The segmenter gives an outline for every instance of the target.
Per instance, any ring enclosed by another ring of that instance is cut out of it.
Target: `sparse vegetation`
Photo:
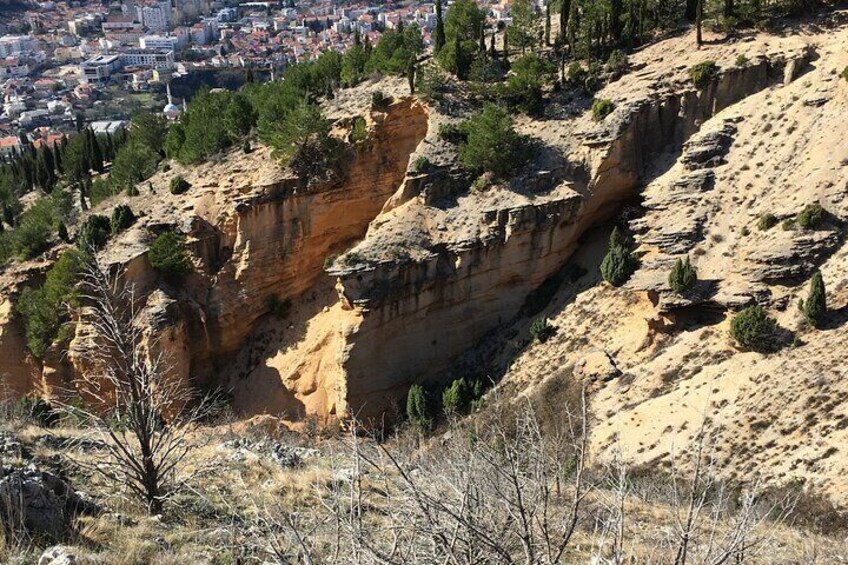
[[[116,234],[121,232],[132,226],[136,219],[136,217],[129,206],[125,205],[118,205],[113,209],[110,224],[112,233]]]
[[[112,223],[108,217],[96,214],[92,214],[86,218],[78,230],[77,239],[77,243],[80,249],[84,251],[98,250],[104,247],[112,233]]]
[[[735,63],[736,67],[742,67],[746,66],[749,62],[749,60],[747,56],[743,54],[739,54],[736,58]]]
[[[37,357],[42,357],[48,348],[54,341],[61,340],[70,335],[70,315],[69,308],[76,303],[78,278],[86,258],[82,252],[72,249],[62,254],[58,260],[48,272],[43,285],[37,288],[28,287],[24,289],[18,300],[16,308],[24,321],[27,344],[31,352]]]
[[[515,172],[524,164],[527,153],[527,141],[515,131],[512,120],[506,111],[492,104],[487,104],[480,112],[463,124],[463,129],[467,134],[467,141],[460,146],[460,159],[465,167],[473,171],[491,173],[497,177],[502,178]]]
[[[472,387],[464,378],[460,378],[453,381],[442,393],[442,407],[445,414],[449,416],[456,416],[465,413],[469,408],[473,399],[473,394]]]
[[[169,189],[172,194],[179,195],[187,192],[191,186],[182,176],[178,175],[173,177],[170,181],[169,185]]]
[[[797,223],[801,228],[810,230],[818,228],[821,225],[825,218],[826,213],[823,207],[818,203],[814,203],[812,204],[808,204],[798,215],[796,219]]]
[[[451,143],[457,144],[466,141],[467,137],[460,126],[454,123],[444,123],[439,125],[438,132],[438,137],[442,140]]]
[[[730,335],[740,346],[762,352],[767,352],[776,349],[777,343],[776,333],[777,325],[773,319],[769,317],[764,308],[758,305],[754,305],[746,308],[734,315],[731,321]]]
[[[353,124],[350,135],[350,139],[352,143],[358,143],[363,141],[367,138],[368,134],[365,119],[360,116],[358,116],[353,120]]]
[[[432,427],[434,422],[432,404],[425,389],[420,384],[414,384],[409,390],[407,396],[406,412],[409,420],[421,431],[429,431]]]
[[[614,111],[615,107],[612,101],[605,99],[597,99],[593,102],[592,109],[592,113],[594,121],[598,122],[603,120]]]
[[[372,93],[371,98],[371,103],[373,107],[379,109],[383,109],[388,106],[391,102],[391,98],[386,96],[382,91],[378,90]]]
[[[669,285],[674,292],[678,294],[683,294],[693,286],[697,280],[697,274],[695,269],[692,265],[688,256],[683,259],[678,258],[673,267],[669,275]]]
[[[758,218],[757,226],[760,231],[766,231],[777,225],[778,221],[777,217],[770,213],[765,213],[760,215],[759,220]]]
[[[424,156],[420,156],[415,159],[412,165],[412,171],[416,173],[424,173],[430,168],[431,164],[428,158]]]
[[[190,272],[192,268],[191,262],[182,236],[173,231],[166,231],[158,236],[151,244],[148,253],[148,259],[152,267],[167,279],[176,279]]]
[[[606,64],[605,69],[613,78],[618,78],[626,72],[629,66],[629,61],[627,55],[622,50],[616,49],[611,52]]]
[[[601,264],[600,269],[604,280],[617,287],[623,285],[630,277],[635,270],[637,263],[636,259],[632,255],[626,244],[626,240],[620,230],[616,226],[613,230],[610,237],[609,249]]]
[[[715,61],[710,60],[694,65],[690,70],[690,75],[696,88],[703,89],[711,83],[717,78],[719,69]]]
[[[847,81],[848,81],[848,66],[846,66],[840,74],[840,77]]]
[[[530,333],[533,339],[541,343],[545,343],[548,339],[554,335],[555,331],[554,327],[549,324],[547,318],[541,317],[533,321],[530,327]]]
[[[826,296],[825,288],[822,276],[820,271],[816,271],[811,280],[809,293],[806,301],[802,301],[800,305],[803,313],[808,323],[814,327],[820,327],[820,326],[827,311]]]

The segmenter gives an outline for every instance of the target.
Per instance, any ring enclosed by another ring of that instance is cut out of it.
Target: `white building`
[[[83,77],[83,82],[88,83],[101,84],[109,80],[112,74],[122,68],[123,64],[121,56],[115,55],[99,55],[82,63],[80,67]]]
[[[167,31],[170,26],[170,2],[163,2],[153,6],[146,6],[138,8],[139,19],[144,26],[153,31]]]
[[[35,39],[28,35],[6,35],[0,37],[0,58],[4,58],[17,55],[24,53],[29,53],[38,50],[38,44]]]
[[[178,38],[173,36],[147,35],[140,38],[139,42],[142,49],[155,49],[175,51],[179,43]]]
[[[124,66],[142,66],[146,67],[171,69],[174,65],[174,54],[173,50],[159,49],[129,49],[121,52],[120,57]]]

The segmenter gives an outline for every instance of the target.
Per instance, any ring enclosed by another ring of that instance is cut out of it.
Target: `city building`
[[[179,42],[177,37],[173,36],[149,35],[143,36],[139,39],[140,48],[145,49],[176,50],[178,46]]]
[[[108,81],[112,74],[119,70],[123,67],[122,57],[118,55],[99,55],[84,62],[79,66],[82,73],[83,82],[88,83],[101,84]]]
[[[154,31],[166,31],[170,28],[171,14],[170,2],[159,2],[152,6],[137,7],[138,19],[147,29]]]
[[[38,50],[38,42],[32,36],[26,35],[8,35],[0,37],[0,57],[8,57],[36,51]]]
[[[124,66],[142,66],[156,68],[164,68],[169,69],[174,67],[174,53],[172,49],[128,49],[120,52],[120,58]]]

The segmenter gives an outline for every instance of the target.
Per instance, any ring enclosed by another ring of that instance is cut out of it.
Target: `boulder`
[[[59,540],[69,529],[72,517],[79,513],[92,513],[96,511],[96,506],[83,498],[65,481],[52,473],[40,470],[32,463],[20,465],[0,465],[0,518],[5,522],[21,529],[30,535],[40,535]]]
[[[39,559],[38,565],[74,565],[78,563],[78,560],[72,549],[66,546],[58,545],[49,548],[45,550]]]
[[[580,358],[575,364],[573,373],[574,377],[587,383],[599,382],[607,382],[621,375],[621,372],[616,365],[612,357],[605,350],[595,350]]]

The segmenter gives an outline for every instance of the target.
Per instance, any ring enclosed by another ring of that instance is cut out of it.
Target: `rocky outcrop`
[[[643,98],[622,103],[608,121],[598,127],[582,121],[582,147],[574,152],[583,164],[581,174],[573,175],[547,191],[525,185],[534,175],[522,177],[513,189],[533,194],[529,203],[515,207],[496,207],[481,214],[473,237],[439,243],[439,235],[427,237],[414,251],[372,262],[334,266],[342,303],[359,315],[356,326],[347,329],[342,364],[347,390],[347,413],[374,418],[391,409],[400,394],[415,380],[431,377],[449,369],[458,356],[518,313],[529,294],[563,266],[586,229],[614,214],[619,203],[634,196],[640,185],[653,174],[654,160],[661,152],[675,152],[712,114],[780,80],[785,62],[763,57],[744,69],[730,69],[704,91],[696,91],[683,85],[671,85]],[[709,137],[690,151],[694,163],[718,162],[733,132],[729,130]],[[680,187],[679,193],[708,191],[710,176],[694,172],[691,181]],[[401,226],[400,216],[409,217],[424,204],[413,200],[393,211],[386,224]],[[372,229],[366,241],[350,253],[367,256],[369,239],[377,242],[388,228]],[[563,171],[574,170],[575,157]],[[697,219],[691,229],[696,239],[698,230]],[[427,209],[415,213],[427,218]]]
[[[0,467],[0,519],[12,530],[22,535],[35,536],[46,536],[51,539],[61,539],[69,530],[73,516],[82,513],[91,513],[96,511],[95,505],[81,497],[68,483],[53,473],[39,469],[35,462],[29,459],[29,454],[14,438],[5,435],[0,437],[0,460],[4,460]],[[15,459],[23,459],[22,464],[14,464]]]

